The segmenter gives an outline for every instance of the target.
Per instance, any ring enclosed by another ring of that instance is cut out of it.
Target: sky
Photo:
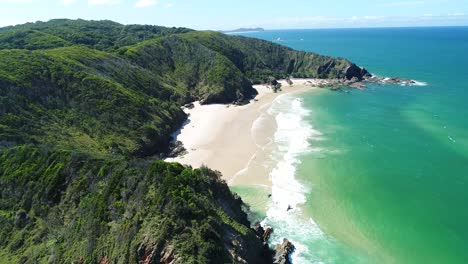
[[[55,18],[77,18],[99,20],[107,19],[126,24],[147,24],[167,26],[179,26],[197,29],[210,29],[214,30],[233,29],[243,27],[263,27],[267,29],[330,28],[431,26],[468,26],[468,0],[355,0],[351,1],[341,0],[236,0],[232,1],[212,0],[0,0],[0,27],[28,22],[45,21]]]

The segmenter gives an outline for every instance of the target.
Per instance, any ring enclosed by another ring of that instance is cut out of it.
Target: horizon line
[[[367,27],[326,27],[304,28],[283,28],[285,29],[277,28],[271,28],[255,27],[249,28],[251,27],[241,27],[244,29],[251,29],[262,28],[264,32],[265,31],[276,31],[299,30],[317,30],[340,29],[390,29],[395,28],[393,29],[404,28],[445,28],[460,27],[458,28],[464,27],[468,27],[468,23],[467,25],[444,25],[422,26],[389,26]],[[238,30],[236,29],[226,29],[216,30],[210,29],[206,29],[204,30],[219,31],[229,31]],[[231,33],[246,33],[263,32],[261,31],[246,31],[242,32],[228,32]]]
[[[189,26],[179,26],[167,25],[148,23],[133,23],[121,22],[110,19],[94,19],[72,18],[52,18],[47,20],[43,20],[29,21],[21,23],[6,25],[0,25],[0,28],[13,27],[30,23],[47,22],[54,20],[59,20],[63,19],[68,20],[74,20],[97,21],[110,21],[118,23],[124,25],[141,25],[160,26],[169,28],[173,27],[193,29],[199,31],[203,31],[207,30],[220,32],[221,31],[231,31],[239,29],[253,29],[260,28],[265,31],[296,30],[311,30],[348,29],[371,29],[412,28],[437,28],[468,27],[468,24],[464,25],[420,25],[410,26],[412,25],[404,26],[374,26],[352,27],[312,27],[285,28],[267,28],[260,26],[254,26],[250,27],[246,26],[241,26],[237,28],[225,29],[211,29],[207,28],[203,29],[195,29]],[[256,31],[247,31],[241,33],[252,33]],[[261,32],[260,30],[255,32]],[[236,33],[235,31],[230,33]]]

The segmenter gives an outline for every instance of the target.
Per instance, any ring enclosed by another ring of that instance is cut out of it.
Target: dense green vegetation
[[[132,45],[145,40],[157,37],[169,36],[173,34],[189,32],[193,30],[182,28],[169,28],[157,26],[145,25],[124,25],[111,21],[106,20],[102,21],[73,20],[63,19],[55,19],[47,22],[43,22],[29,23],[12,27],[0,28],[0,35],[3,31],[8,34],[26,32],[41,32],[53,37],[62,39],[62,40],[75,45],[85,45],[96,49],[111,51],[123,46]],[[19,41],[29,42],[36,39],[31,38],[31,33],[23,35],[19,34],[16,36]],[[58,47],[63,47],[59,42],[57,45],[52,45],[47,48]],[[19,45],[14,47],[18,48],[35,49]],[[10,43],[13,45],[16,43]]]
[[[174,248],[178,258],[184,263],[230,263],[232,258],[228,250],[243,250],[232,245],[232,235],[240,236],[234,240],[259,250],[262,244],[249,229],[245,214],[240,208],[240,201],[233,196],[219,174],[206,168],[193,170],[174,163],[102,158],[66,151],[55,151],[30,146],[14,147],[0,155],[0,238],[0,258],[3,263],[76,263],[81,256],[86,263],[94,263],[105,258],[114,263],[134,263],[145,260],[155,251],[153,263],[158,263],[160,253]],[[237,253],[253,260],[261,258],[261,251],[257,250],[257,255],[248,253]],[[233,209],[223,211],[223,207]]]
[[[171,135],[187,119],[180,107],[197,99],[205,103],[244,103],[256,94],[251,83],[288,76],[330,78],[350,78],[349,67],[356,67],[348,61],[297,51],[265,41],[225,35],[214,32],[198,32],[182,28],[167,28],[154,26],[124,25],[109,21],[53,20],[48,22],[30,23],[13,27],[0,28],[0,238],[0,259],[6,263],[97,263],[157,263],[174,259],[179,263],[214,263],[237,262],[243,259],[251,263],[269,263],[271,259],[251,230],[240,202],[229,190],[218,174],[206,168],[194,169],[175,164],[158,161],[159,155],[169,152]]]
[[[298,78],[344,78],[346,71],[351,64],[350,62],[344,59],[334,58],[306,52],[298,51],[267,41],[239,36],[231,36],[207,31],[205,32],[190,32],[181,36],[184,38],[203,45],[222,54],[228,58],[251,80],[255,83],[263,83],[271,76],[279,79],[291,76]]]

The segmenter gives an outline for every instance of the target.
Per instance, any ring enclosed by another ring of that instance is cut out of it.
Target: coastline
[[[166,159],[166,161],[174,161],[197,168],[204,165],[221,172],[223,178],[231,188],[241,195],[250,208],[252,222],[261,221],[262,226],[275,228],[269,242],[275,246],[283,244],[283,237],[293,243],[296,249],[290,256],[294,259],[300,259],[310,253],[299,234],[309,237],[322,237],[323,233],[313,219],[303,215],[302,207],[306,201],[305,193],[308,189],[296,180],[296,166],[298,162],[297,156],[309,148],[308,140],[319,135],[303,119],[309,112],[303,108],[300,100],[291,95],[308,91],[317,91],[322,80],[312,79],[292,79],[294,85],[289,85],[285,79],[280,81],[283,91],[276,93],[265,85],[253,86],[260,94],[248,104],[241,106],[211,105],[201,105],[197,102],[194,108],[185,110],[189,114],[189,120],[176,135],[175,139],[181,141],[187,150],[187,154],[174,158]]]
[[[259,94],[247,104],[241,106],[216,104],[212,105],[200,105],[197,101],[192,109],[183,109],[189,114],[189,118],[182,128],[174,134],[174,139],[182,142],[187,151],[184,155],[173,158],[167,158],[166,161],[177,162],[197,168],[204,165],[221,172],[225,181],[230,185],[261,185],[271,187],[271,182],[266,171],[262,171],[262,166],[255,166],[255,171],[249,171],[248,176],[244,173],[252,162],[257,162],[265,159],[262,151],[271,142],[277,127],[274,117],[268,116],[266,112],[273,102],[282,96],[317,89],[315,85],[320,80],[310,79],[292,79],[294,84],[290,85],[284,80],[279,81],[282,85],[282,91],[275,93],[266,85],[253,85]]]

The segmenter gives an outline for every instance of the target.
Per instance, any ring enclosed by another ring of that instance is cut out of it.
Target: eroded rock
[[[274,264],[291,264],[291,254],[294,252],[295,248],[294,246],[288,239],[284,238],[283,243],[277,246],[276,249],[276,253],[274,259]]]

